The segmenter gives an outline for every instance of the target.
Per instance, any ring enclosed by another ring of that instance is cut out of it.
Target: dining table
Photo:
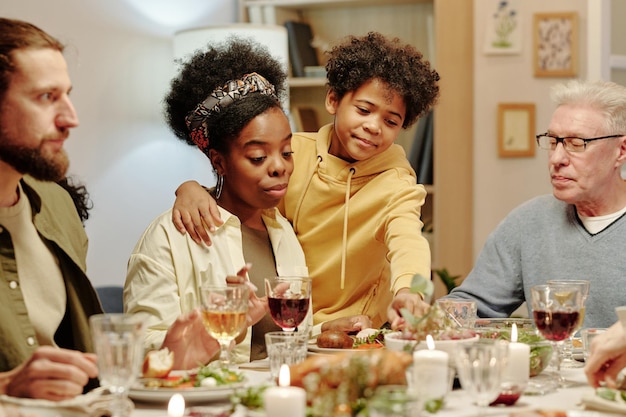
[[[551,392],[541,395],[522,395],[514,405],[508,406],[491,406],[485,409],[481,409],[473,403],[473,398],[468,392],[459,387],[448,392],[444,405],[436,414],[430,414],[424,411],[423,416],[450,417],[485,416],[502,416],[523,415],[525,411],[540,410],[580,411],[579,415],[584,416],[606,415],[597,413],[583,412],[584,408],[581,399],[585,396],[593,396],[595,390],[588,385],[582,367],[572,369],[562,369],[561,372],[568,384],[567,388],[558,388]],[[167,413],[167,403],[150,403],[135,401],[135,408],[131,417],[164,417]],[[269,384],[269,371],[264,369],[261,362],[256,365],[253,363],[242,367],[241,371],[245,376],[247,383],[252,385]],[[188,404],[187,413],[196,407],[226,407],[229,403],[228,399],[212,402]],[[264,415],[258,412],[250,415]]]

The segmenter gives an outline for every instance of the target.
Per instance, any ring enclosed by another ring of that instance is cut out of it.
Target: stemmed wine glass
[[[216,339],[220,345],[220,355],[218,363],[221,368],[229,368],[232,364],[230,356],[230,344],[246,327],[247,319],[249,292],[249,288],[246,284],[224,286],[206,285],[201,288],[202,300],[202,305],[201,310],[205,327],[210,335]]]
[[[275,323],[284,331],[295,331],[302,323],[308,314],[310,302],[312,285],[311,278],[298,276],[280,276],[276,277],[265,279],[266,292],[271,316]]]
[[[502,375],[505,369],[508,358],[508,342],[503,340],[481,339],[475,343],[459,346],[457,353],[456,364],[458,374],[461,385],[475,400],[476,405],[479,407],[479,415],[483,415],[487,407],[498,398],[501,390]]]
[[[561,368],[580,368],[584,366],[584,364],[574,359],[572,352],[573,347],[572,342],[573,336],[583,327],[585,312],[585,303],[589,292],[590,284],[589,280],[548,280],[547,284],[566,284],[577,285],[580,289],[582,299],[582,303],[579,312],[579,321],[574,331],[570,337],[564,341],[562,348],[563,348],[561,364]]]
[[[89,320],[98,366],[100,384],[108,389],[114,396],[112,407],[112,417],[125,417],[130,415],[131,408],[127,400],[129,388],[138,376],[143,358],[143,347],[144,321],[136,315],[120,314],[99,314],[91,316]]]
[[[559,386],[564,387],[566,383],[560,372],[561,366],[561,351],[560,346],[567,338],[571,337],[578,325],[582,303],[582,295],[579,286],[575,284],[562,283],[558,284],[542,284],[531,287],[531,303],[535,324],[539,331],[553,346],[553,350],[556,354],[556,373]]]

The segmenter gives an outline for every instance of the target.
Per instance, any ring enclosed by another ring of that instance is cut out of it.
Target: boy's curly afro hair
[[[231,36],[223,43],[208,45],[207,50],[198,50],[187,62],[183,63],[180,73],[171,81],[171,88],[165,99],[165,117],[171,129],[177,137],[194,146],[185,122],[185,117],[216,88],[224,86],[229,80],[241,79],[243,75],[254,72],[263,76],[274,86],[279,99],[284,95],[286,74],[282,66],[270,53],[267,48],[252,39],[247,39]],[[280,102],[271,96],[254,93],[242,100],[238,100],[220,112],[213,114],[206,120],[211,137],[209,148],[227,153],[230,141],[238,136],[241,131],[254,117],[273,107],[281,108]]]
[[[403,97],[406,105],[406,114],[402,128],[406,129],[414,123],[434,105],[439,93],[438,82],[440,78],[437,72],[430,68],[429,62],[423,59],[423,55],[415,48],[408,44],[404,44],[397,38],[387,38],[379,33],[371,32],[362,37],[350,36],[327,52],[328,60],[326,67],[328,81],[327,85],[337,96],[340,101],[346,93],[356,90],[369,80],[378,79],[387,84],[391,90]]]

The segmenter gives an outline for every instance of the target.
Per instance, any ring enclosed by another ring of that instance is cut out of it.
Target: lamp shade
[[[273,25],[240,23],[221,26],[213,26],[202,28],[186,30],[178,32],[174,35],[174,40],[173,47],[175,59],[188,59],[195,51],[205,49],[210,42],[222,42],[233,35],[243,38],[251,38],[257,42],[267,47],[272,55],[284,66],[285,71],[287,71],[288,57],[288,45],[286,29],[282,26]]]

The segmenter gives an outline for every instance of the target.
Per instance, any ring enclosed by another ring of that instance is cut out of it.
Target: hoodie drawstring
[[[347,180],[345,199],[344,208],[344,219],[342,241],[342,250],[341,273],[341,283],[340,287],[343,291],[345,282],[345,275],[347,252],[347,238],[348,224],[349,206],[351,187],[351,181],[352,177],[355,172],[355,168],[350,168],[349,174]]]
[[[310,175],[308,176],[308,180],[307,184],[305,188],[301,194],[296,206],[294,213],[294,217],[292,222],[292,226],[297,234],[298,228],[298,222],[299,214],[301,206],[311,184],[313,178],[317,170],[319,165],[322,161],[322,157],[318,154],[316,163],[313,168]]]

